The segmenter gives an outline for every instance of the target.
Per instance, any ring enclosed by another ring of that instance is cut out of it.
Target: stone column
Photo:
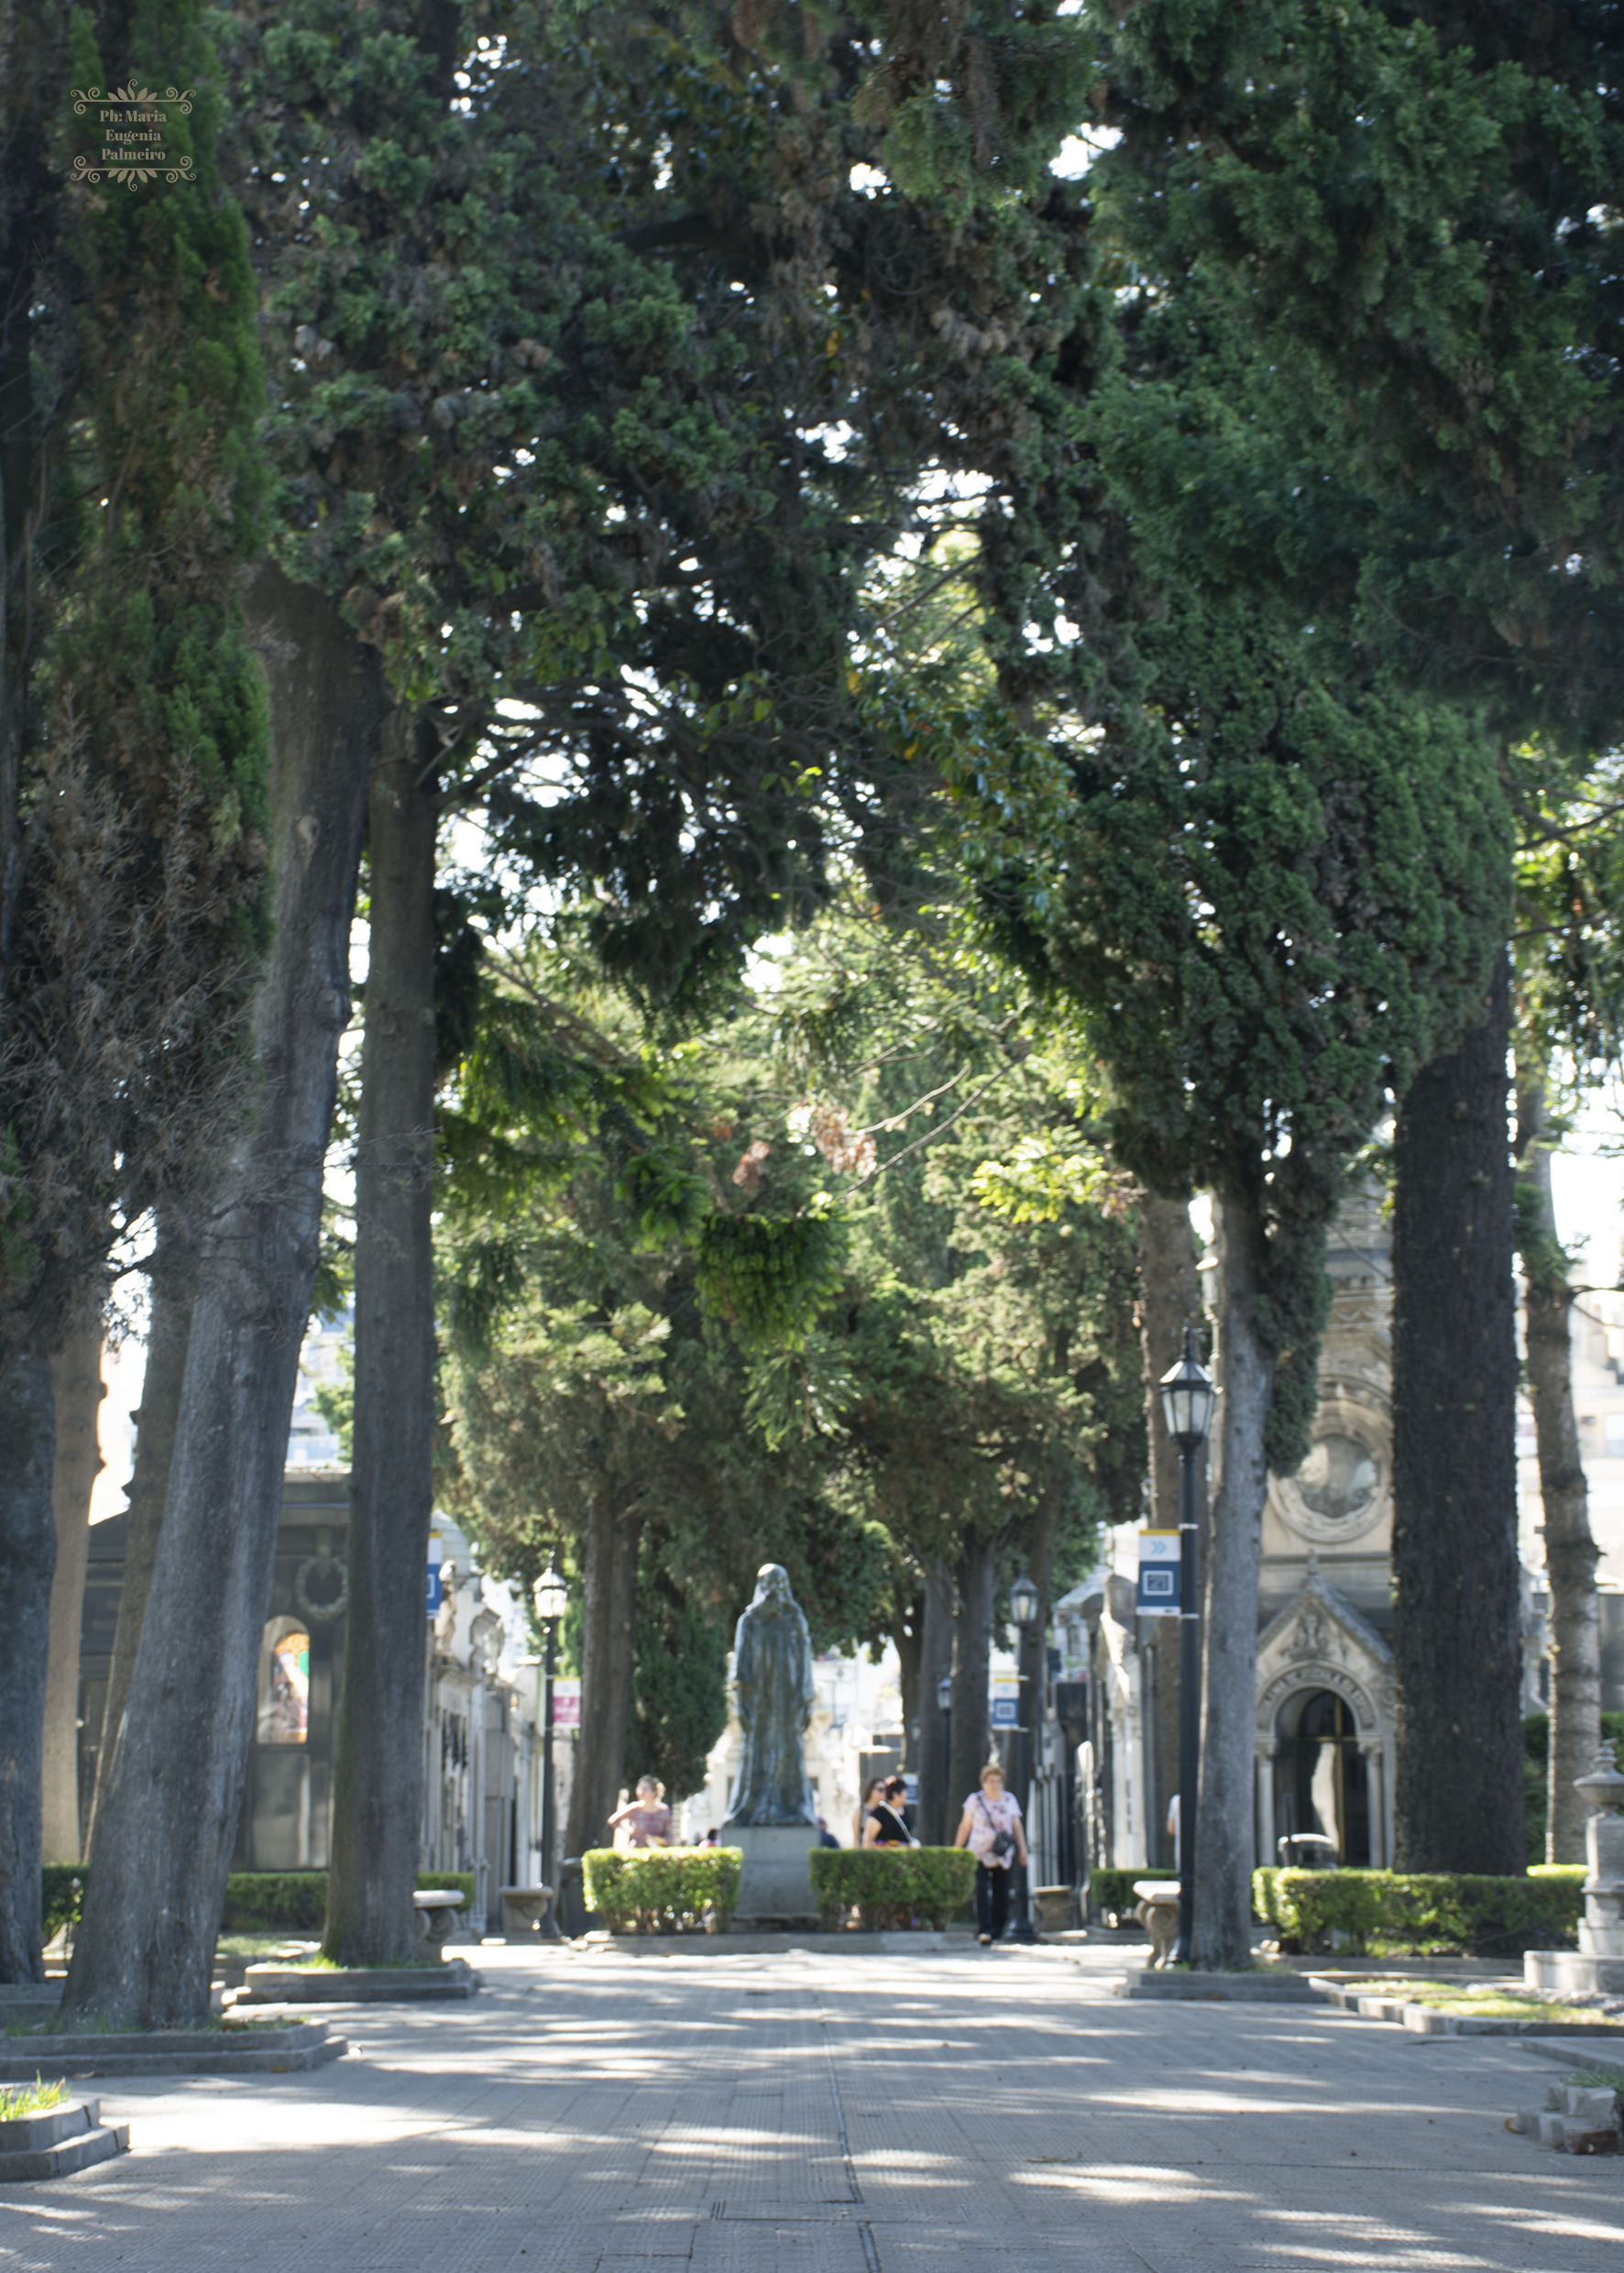
[[[1271,1741],[1267,1746],[1259,1744],[1256,1756],[1256,1812],[1255,1842],[1258,1867],[1273,1866],[1278,1860],[1274,1845],[1275,1805],[1275,1761],[1273,1745]]]
[[[1381,1739],[1360,1740],[1359,1750],[1366,1769],[1368,1814],[1370,1836],[1370,1867],[1375,1869],[1388,1868],[1388,1848],[1386,1816],[1385,1751]]]

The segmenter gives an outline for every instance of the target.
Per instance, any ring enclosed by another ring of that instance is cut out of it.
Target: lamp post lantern
[[[1187,1323],[1183,1356],[1162,1378],[1160,1391],[1168,1433],[1180,1457],[1180,1587],[1179,1861],[1180,1893],[1179,1933],[1170,1961],[1190,1962],[1193,1913],[1193,1861],[1199,1762],[1198,1685],[1199,1681],[1197,1485],[1196,1461],[1207,1440],[1217,1394],[1214,1383],[1194,1355],[1194,1328]]]
[[[567,1604],[567,1585],[552,1554],[546,1569],[534,1585],[532,1595],[536,1617],[545,1634],[543,1681],[543,1740],[541,1843],[543,1880],[554,1886],[554,1899],[541,1929],[547,1938],[562,1938],[557,1917],[555,1801],[554,1768],[554,1688],[556,1666],[558,1628]]]

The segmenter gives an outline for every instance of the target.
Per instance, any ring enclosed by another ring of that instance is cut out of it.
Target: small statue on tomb
[[[805,1616],[791,1596],[787,1572],[770,1563],[760,1570],[754,1598],[739,1620],[736,1631],[734,1688],[743,1740],[727,1827],[816,1824],[815,1795],[806,1769],[803,1740],[816,1697],[809,1634]]]

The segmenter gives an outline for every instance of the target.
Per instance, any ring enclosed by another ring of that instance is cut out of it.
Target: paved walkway
[[[1503,2038],[1425,2038],[1318,2007],[1124,2003],[1105,1990],[1123,1952],[1089,1952],[1081,1966],[1052,1951],[728,1954],[714,1945],[699,1952],[484,1950],[488,1992],[467,2005],[342,2011],[353,2055],[308,2077],[115,2083],[103,2104],[133,2125],[135,2153],[73,2180],[0,2189],[0,2268],[16,2273],[236,2273],[314,2263],[333,2273],[656,2273],[686,2264],[705,2273],[940,2273],[972,2266],[1002,2273],[1231,2273],[1446,2268],[1525,2273],[1619,2273],[1624,2230],[1624,2160],[1566,2159],[1503,2129],[1509,2109],[1537,2104],[1562,2071]]]

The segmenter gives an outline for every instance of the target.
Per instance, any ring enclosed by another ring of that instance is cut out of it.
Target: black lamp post
[[[952,1680],[950,1672],[939,1677],[936,1686],[936,1701],[942,1718],[941,1758],[941,1835],[945,1839],[955,1827],[951,1784],[952,1762],[951,1755],[951,1729]]]
[[[543,1745],[541,1848],[544,1880],[554,1884],[554,1901],[541,1928],[546,1938],[562,1938],[557,1917],[555,1807],[554,1764],[554,1698],[558,1629],[567,1603],[567,1586],[552,1555],[547,1567],[532,1590],[535,1614],[545,1633],[543,1687]]]
[[[1186,1325],[1184,1356],[1161,1378],[1160,1390],[1168,1432],[1180,1456],[1180,1595],[1179,1856],[1180,1894],[1179,1933],[1171,1962],[1190,1962],[1193,1912],[1193,1861],[1199,1762],[1198,1686],[1199,1683],[1197,1489],[1196,1460],[1207,1440],[1217,1392],[1212,1378],[1194,1356],[1193,1327]]]
[[[1038,1681],[1034,1653],[1039,1602],[1037,1586],[1024,1569],[1009,1589],[1010,1614],[1016,1628],[1019,1676],[1014,1788],[1026,1827],[1029,1854],[1031,1839],[1030,1799],[1034,1763],[1034,1730],[1040,1704]],[[1008,1938],[1013,1941],[1031,1941],[1037,1939],[1029,1914],[1029,1865],[1021,1868],[1017,1917]]]

